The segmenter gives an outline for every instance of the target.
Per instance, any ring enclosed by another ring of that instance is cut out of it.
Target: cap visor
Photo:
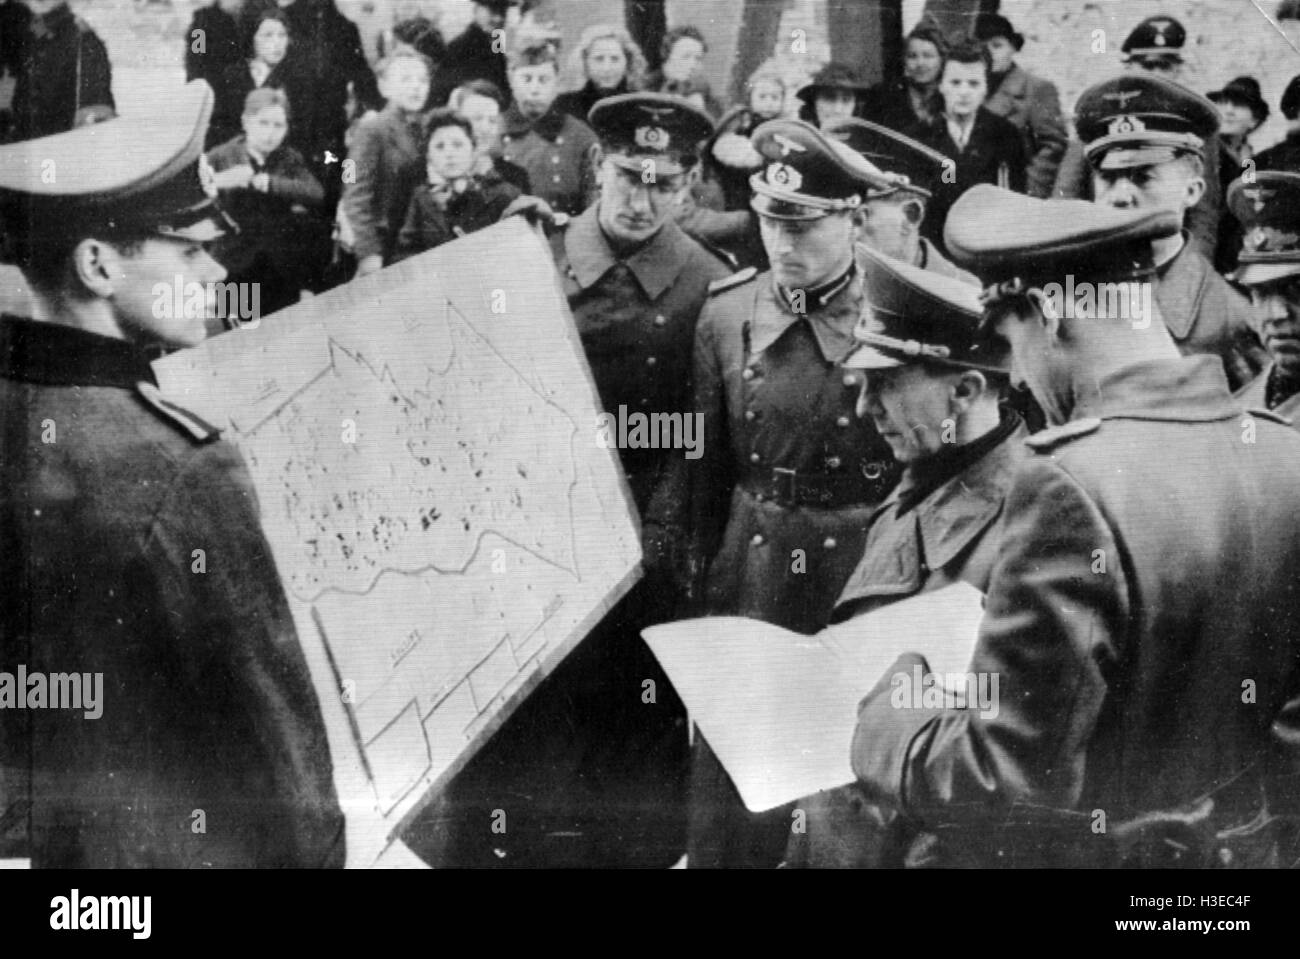
[[[1094,166],[1100,170],[1128,169],[1143,166],[1155,165],[1172,161],[1178,156],[1178,151],[1171,147],[1162,145],[1136,146],[1129,147],[1116,146],[1106,150],[1098,160],[1094,161]]]
[[[1290,261],[1292,262],[1240,263],[1235,272],[1234,277],[1237,283],[1245,285],[1256,285],[1269,282],[1283,277],[1300,273],[1300,261]]]
[[[781,220],[813,220],[825,217],[830,211],[775,198],[756,191],[751,198],[750,207],[761,216]]]
[[[894,368],[906,365],[905,361],[883,352],[871,346],[859,345],[840,363],[843,367],[851,369],[885,369]]]
[[[639,155],[620,153],[608,153],[605,157],[616,166],[629,171],[645,173],[649,172],[655,177],[665,177],[681,175],[687,171],[687,167],[678,161],[661,156]]]

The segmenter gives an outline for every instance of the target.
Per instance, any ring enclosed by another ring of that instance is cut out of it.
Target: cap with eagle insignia
[[[37,242],[49,235],[65,236],[102,230],[118,235],[167,237],[202,242],[215,239],[234,227],[218,205],[214,175],[201,150],[214,103],[211,89],[201,80],[183,85],[175,95],[159,98],[158,108],[145,117],[117,117],[50,136],[0,146],[0,217],[7,240]]]
[[[1065,284],[1069,276],[1077,283],[1134,281],[1150,276],[1155,269],[1151,240],[1178,233],[1182,218],[1176,211],[1164,209],[1122,209],[1075,199],[1041,200],[987,184],[977,184],[965,192],[952,207],[945,225],[944,240],[954,261],[976,273],[987,286],[983,296],[986,307],[1003,298],[1023,294],[1026,290],[1052,283]]]
[[[751,142],[763,161],[763,167],[750,178],[752,208],[762,216],[776,219],[797,220],[817,219],[835,212],[858,208],[870,191],[884,192],[896,188],[896,179],[885,174],[849,147],[805,122],[792,119],[774,119],[759,125],[751,135]]]
[[[628,93],[600,99],[589,111],[588,121],[601,140],[606,156],[616,165],[639,172],[650,170],[656,175],[670,176],[682,173],[697,163],[702,145],[715,131],[709,115],[681,97],[658,93]]]
[[[1126,74],[1092,86],[1081,94],[1076,106],[1076,128],[1090,162],[1097,170],[1121,169],[1167,162],[1183,152],[1203,156],[1205,143],[1216,135],[1220,124],[1219,110],[1211,101],[1190,89],[1160,77],[1143,74]]]
[[[848,368],[885,369],[917,362],[994,373],[1007,373],[1009,357],[1006,345],[985,335],[981,330],[982,308],[979,288],[864,248],[859,252],[865,259],[865,306],[853,334],[858,346],[841,364]]]
[[[1122,45],[1122,61],[1127,62],[1134,59],[1154,57],[1166,58],[1178,62],[1182,61],[1181,51],[1186,41],[1186,30],[1179,21],[1170,16],[1151,16],[1140,22],[1130,33]]]
[[[824,126],[824,133],[848,146],[896,182],[886,190],[869,190],[867,196],[868,200],[905,190],[926,197],[931,196],[945,169],[956,169],[953,161],[943,154],[905,135],[873,122],[856,118],[840,118]]]
[[[1230,184],[1226,197],[1228,207],[1241,224],[1245,236],[1234,277],[1240,284],[1253,285],[1267,282],[1300,272],[1300,173],[1277,171],[1255,171],[1248,182],[1244,176]]]

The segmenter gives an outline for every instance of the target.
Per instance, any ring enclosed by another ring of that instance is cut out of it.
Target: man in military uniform
[[[168,103],[177,116],[121,119],[0,149],[0,208],[7,250],[32,288],[32,315],[0,318],[0,524],[3,528],[0,674],[81,674],[84,688],[103,682],[97,717],[64,708],[28,708],[0,698],[0,807],[8,831],[0,840],[0,858],[28,857],[36,867],[342,866],[344,859],[343,823],[319,704],[268,544],[261,530],[252,482],[242,458],[212,427],[160,395],[149,361],[161,351],[198,344],[206,335],[203,316],[173,316],[171,283],[213,284],[225,276],[204,245],[221,233],[215,190],[200,154],[213,100],[206,84],[194,82]],[[42,175],[51,161],[59,173],[55,183]]]
[[[1092,168],[1095,202],[1123,209],[1167,209],[1178,215],[1181,226],[1206,189],[1203,156],[1216,142],[1219,119],[1217,108],[1204,97],[1174,83],[1152,76],[1123,76],[1089,87],[1078,100],[1076,124]],[[1220,356],[1233,390],[1255,378],[1267,361],[1267,354],[1259,340],[1256,317],[1249,301],[1224,280],[1205,256],[1196,250],[1186,229],[1177,234],[1153,240],[1156,263],[1155,296],[1170,332],[1184,355],[1206,353]]]
[[[860,347],[846,358],[844,367],[865,372],[857,413],[885,438],[904,469],[902,480],[873,517],[862,556],[837,601],[833,618],[842,621],[906,598],[964,581],[985,592],[1002,538],[1004,508],[1015,470],[1028,454],[1026,429],[1018,414],[999,405],[1009,366],[1006,345],[981,330],[979,288],[870,252],[866,295],[870,305],[854,332]],[[817,794],[795,804],[806,812],[806,830],[791,835],[786,864],[813,867],[882,867],[934,859],[933,837],[921,835],[889,810],[871,803],[857,786]]]
[[[1082,300],[1067,309],[1048,290],[1071,273],[1081,282],[1147,283],[1155,270],[1151,240],[1177,234],[1179,218],[1169,209],[1115,209],[1078,202],[1047,203],[981,185],[960,199],[949,222],[949,249],[989,283],[986,321],[1011,345],[1013,378],[1029,384],[1053,426],[1033,438],[1008,494],[1004,527],[969,673],[999,677],[997,709],[901,708],[891,702],[891,677],[929,668],[920,655],[901,656],[861,706],[850,759],[866,792],[986,865],[1167,864],[1265,865],[1296,860],[1286,817],[1296,814],[1295,772],[1300,741],[1300,535],[1300,486],[1267,481],[1300,471],[1300,439],[1274,415],[1258,412],[1248,421],[1212,357],[1182,357],[1161,323],[1139,324]]]
[[[760,125],[750,138],[764,165],[750,180],[771,271],[758,276],[752,268],[713,285],[697,329],[694,360],[694,409],[703,416],[703,456],[691,462],[684,480],[688,493],[662,498],[674,516],[654,518],[691,536],[690,568],[705,574],[698,589],[705,612],[753,617],[809,634],[827,623],[834,600],[860,554],[867,521],[898,475],[889,447],[872,429],[854,428],[853,415],[862,377],[837,365],[854,345],[852,330],[863,309],[863,274],[853,248],[865,192],[893,183],[849,148],[801,121],[781,119]],[[789,819],[785,810],[751,817],[705,741],[698,736],[693,760],[689,859],[691,866],[774,865],[783,855]]]
[[[1121,60],[1129,76],[1151,76],[1182,84],[1184,64],[1182,50],[1186,40],[1186,31],[1179,21],[1171,17],[1161,15],[1148,18],[1136,26],[1123,43]],[[1184,225],[1196,250],[1211,260],[1215,258],[1223,209],[1223,187],[1221,170],[1226,162],[1230,168],[1234,161],[1218,136],[1217,131],[1203,153],[1205,188],[1199,201],[1189,209]],[[1053,195],[1058,197],[1094,199],[1092,172],[1082,141],[1077,136],[1069,141],[1057,175]]]
[[[511,718],[449,791],[458,817],[449,846],[436,850],[439,812],[425,818],[412,840],[434,862],[463,865],[668,866],[680,859],[685,839],[686,716],[679,699],[640,635],[641,628],[670,618],[678,598],[665,569],[674,547],[663,529],[647,521],[643,528],[649,576],[630,591]],[[595,442],[614,443],[638,417],[681,420],[689,411],[690,360],[697,318],[711,283],[728,275],[730,270],[675,225],[672,212],[714,124],[704,112],[678,96],[634,92],[604,99],[593,107],[589,118],[601,141],[597,202],[553,235],[551,245],[607,420]],[[645,518],[662,475],[700,450],[669,446],[672,436],[655,431],[650,446],[619,448],[618,454],[639,514]],[[481,828],[496,807],[511,809],[511,833],[496,836]],[[678,439],[702,440],[691,425]],[[654,683],[654,702],[644,700],[647,679]]]
[[[954,162],[937,151],[909,137],[870,121],[852,118],[833,121],[823,129],[826,134],[849,146],[882,172],[891,176],[892,182],[886,187],[866,191],[863,207],[862,242],[876,251],[947,277],[977,285],[976,277],[951,263],[920,231],[925,215],[927,201],[933,196],[933,184],[940,180],[945,169],[955,169]]]
[[[1237,394],[1248,407],[1263,407],[1294,420],[1300,412],[1300,173],[1259,171],[1251,183],[1239,178],[1228,190],[1228,206],[1242,226],[1244,238],[1235,279],[1248,288],[1261,316],[1264,340],[1273,361],[1270,366]]]

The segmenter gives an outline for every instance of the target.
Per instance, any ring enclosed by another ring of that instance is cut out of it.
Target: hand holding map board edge
[[[248,458],[266,529],[314,679],[328,731],[340,800],[348,819],[349,865],[372,865],[403,828],[640,577],[639,526],[617,453],[596,443],[597,393],[547,245],[533,230],[514,218],[161,360],[155,366],[162,392],[217,426]],[[480,476],[487,492],[449,504],[405,503],[395,477],[433,475],[425,497],[450,471],[470,483]],[[438,652],[456,645],[456,659],[475,662],[459,681],[437,676]],[[328,417],[355,404],[356,443],[339,445]],[[305,522],[320,522],[326,509],[334,526],[305,546]],[[433,535],[454,563],[421,554]],[[565,474],[552,483],[523,450]],[[535,606],[544,612],[531,630],[517,622]],[[392,569],[372,560],[386,550],[403,558]],[[495,581],[486,566],[506,560],[514,565]],[[427,607],[429,623],[407,631],[409,620]],[[421,590],[434,598],[429,605],[412,601]],[[484,634],[504,622],[485,649]],[[473,395],[474,385],[488,385],[490,395]],[[382,591],[405,599],[381,604]]]
[[[961,581],[945,588],[905,599],[807,636],[746,617],[705,617],[651,627],[642,634],[750,810],[757,813],[855,781],[849,755],[860,702],[902,653],[921,653],[933,674],[965,673],[972,658],[983,610],[983,593]]]

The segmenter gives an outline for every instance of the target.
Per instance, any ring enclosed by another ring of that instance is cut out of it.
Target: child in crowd
[[[513,200],[520,195],[519,189],[507,182],[490,166],[476,170],[475,138],[469,121],[448,109],[439,109],[430,114],[427,156],[427,183],[415,191],[397,241],[394,260],[414,255],[495,223]]]
[[[328,234],[321,220],[311,215],[323,205],[324,190],[298,151],[284,143],[289,128],[290,106],[287,95],[280,89],[261,87],[247,94],[241,118],[243,133],[210,151],[208,156],[223,206],[239,227],[239,233],[230,235],[220,249],[220,256],[229,273],[229,282],[255,284],[260,315],[271,314],[298,301],[302,290],[310,287],[314,261],[324,255]]]
[[[704,158],[704,180],[714,182],[722,192],[720,208],[727,210],[747,209],[750,197],[749,178],[762,164],[762,159],[751,145],[750,135],[759,124],[783,115],[786,101],[786,82],[775,61],[767,61],[754,72],[747,82],[749,98],[748,104],[735,107],[723,117],[713,140],[706,148]]]
[[[351,232],[358,277],[373,272],[392,261],[398,234],[420,174],[426,137],[424,107],[428,94],[432,69],[428,58],[403,46],[377,66],[380,91],[388,102],[382,111],[362,117],[351,139],[349,165],[343,170],[344,186],[340,210]]]

